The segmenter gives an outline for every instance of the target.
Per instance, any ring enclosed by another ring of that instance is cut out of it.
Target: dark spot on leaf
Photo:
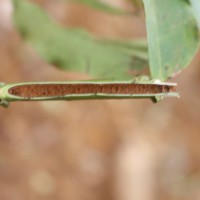
[[[53,58],[50,62],[51,64],[57,66],[58,67],[62,67],[63,65],[63,63],[61,59],[57,58]]]
[[[26,39],[28,38],[28,31],[24,28],[20,28],[20,33],[23,38]]]
[[[167,64],[164,68],[166,72],[169,72],[170,68],[169,64],[168,66]]]

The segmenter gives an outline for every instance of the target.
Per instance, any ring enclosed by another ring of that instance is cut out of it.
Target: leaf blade
[[[192,9],[190,5],[187,1],[179,0],[169,0],[165,1],[161,0],[143,0],[145,9],[146,17],[147,31],[149,51],[150,67],[152,78],[159,79],[164,81],[170,77],[175,73],[181,70],[187,66],[191,60],[198,49],[199,39],[197,24],[194,17]]]
[[[99,10],[103,12],[104,12],[117,15],[130,15],[131,13],[125,10],[115,7],[103,2],[96,0],[64,0],[71,3],[79,3],[84,4],[91,7],[92,8]]]
[[[16,26],[26,41],[32,45],[44,60],[62,69],[70,71],[77,71],[87,73],[95,77],[108,78],[131,78],[132,74],[128,71],[134,70],[138,70],[138,66],[133,66],[134,56],[138,57],[137,52],[131,51],[126,51],[119,46],[110,44],[106,46],[84,30],[74,29],[65,29],[59,26],[43,11],[37,6],[30,2],[22,0],[14,0],[15,8],[14,18]],[[148,66],[146,58],[139,58],[146,62],[140,62],[142,68]]]

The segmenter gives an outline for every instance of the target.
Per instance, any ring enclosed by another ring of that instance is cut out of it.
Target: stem
[[[34,101],[57,100],[73,100],[96,99],[117,99],[140,98],[149,98],[153,99],[157,101],[162,98],[167,97],[173,96],[177,97],[179,95],[176,91],[176,84],[172,83],[150,83],[152,82],[144,83],[136,83],[132,81],[104,81],[92,80],[94,81],[89,81],[49,82],[30,82],[26,83],[6,84],[2,84],[0,88],[0,95],[1,105],[7,107],[9,102],[16,101]]]

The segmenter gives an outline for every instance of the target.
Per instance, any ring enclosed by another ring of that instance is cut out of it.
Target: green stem
[[[176,84],[172,83],[151,82],[149,81],[147,82],[135,80],[127,81],[93,80],[88,81],[79,81],[57,82],[29,82],[25,83],[5,84],[2,83],[0,86],[0,98],[2,106],[7,107],[9,102],[18,101],[35,101],[58,100],[77,100],[100,99],[117,99],[140,98],[150,98],[157,101],[166,97],[176,97],[179,95],[176,91]]]

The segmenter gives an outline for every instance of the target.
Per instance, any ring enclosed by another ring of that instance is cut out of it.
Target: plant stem
[[[18,101],[35,101],[58,100],[73,100],[106,99],[117,99],[140,98],[150,98],[157,101],[165,97],[176,97],[179,95],[176,91],[176,84],[172,83],[151,82],[143,83],[132,81],[108,81],[91,80],[89,81],[79,81],[57,82],[32,82],[9,84],[0,84],[0,98],[2,106],[7,107],[9,102]]]

